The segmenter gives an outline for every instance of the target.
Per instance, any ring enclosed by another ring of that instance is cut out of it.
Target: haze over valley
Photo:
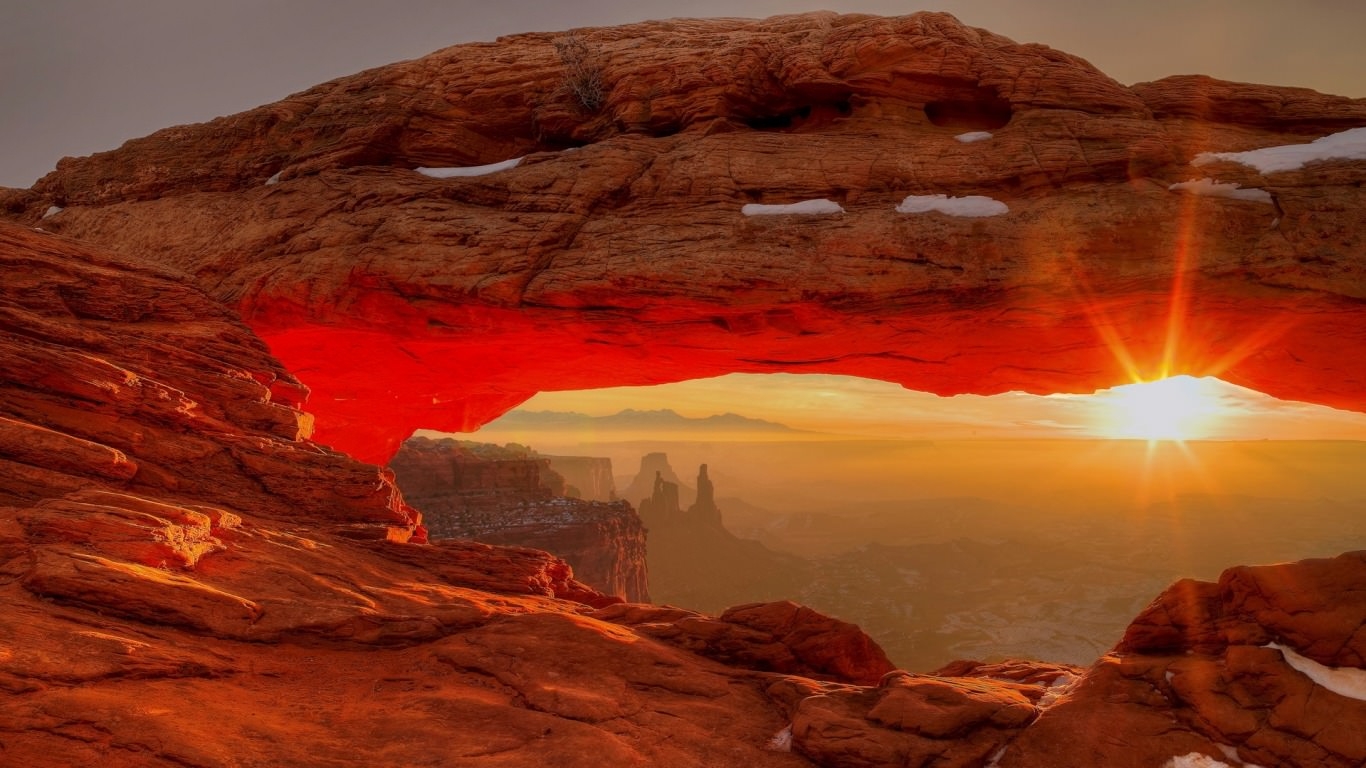
[[[1007,429],[988,429],[991,438],[898,439],[820,432],[730,412],[688,417],[668,408],[632,408],[602,415],[522,408],[463,438],[526,445],[543,454],[610,458],[617,494],[637,508],[649,497],[655,472],[679,486],[679,519],[694,502],[698,466],[706,463],[726,535],[649,521],[649,581],[653,601],[712,612],[750,601],[793,599],[863,627],[904,668],[927,672],[956,659],[1030,658],[1087,665],[1115,644],[1132,618],[1157,594],[1178,578],[1212,579],[1229,566],[1329,556],[1366,546],[1366,526],[1359,513],[1366,496],[1366,442],[1350,440],[1261,440],[1009,439]],[[1287,423],[1301,430],[1316,423],[1330,435],[1357,429],[1358,415],[1247,396],[1243,419],[1276,426],[1274,414],[1293,414]],[[937,425],[965,418],[950,398],[930,412]],[[772,395],[758,411],[772,417],[775,403],[793,395],[780,381],[770,381]],[[855,391],[876,390],[880,383],[855,381]],[[596,393],[583,393],[591,409]],[[798,407],[787,414],[802,422]]]

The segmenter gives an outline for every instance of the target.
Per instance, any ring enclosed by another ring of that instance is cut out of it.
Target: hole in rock
[[[732,374],[657,386],[542,393],[472,433],[417,432],[391,463],[408,500],[423,511],[435,536],[472,536],[545,548],[569,559],[580,576],[627,583],[630,545],[591,537],[568,502],[547,502],[552,494],[605,510],[618,498],[637,508],[646,529],[649,597],[654,601],[712,612],[746,602],[791,599],[863,627],[904,668],[928,672],[956,659],[1031,658],[1088,665],[1113,645],[1133,617],[1178,577],[1214,578],[1227,566],[1326,556],[1366,546],[1366,528],[1353,501],[1366,497],[1366,415],[1277,399],[1215,379],[1184,376],[1079,395],[934,396],[875,380],[831,374]]]
[[[995,95],[993,91],[985,90],[974,98],[949,99],[927,103],[924,108],[927,119],[935,126],[969,130],[995,130],[1005,127],[1013,117],[1013,110],[1010,102]]]
[[[852,107],[848,99],[840,99],[829,103],[807,104],[782,112],[745,118],[744,123],[752,129],[763,131],[787,131],[805,127],[825,125],[840,117],[846,117],[852,113]]]

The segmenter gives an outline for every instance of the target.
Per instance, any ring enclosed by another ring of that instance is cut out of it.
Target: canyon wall
[[[431,539],[464,539],[545,550],[565,559],[579,579],[604,592],[632,602],[649,602],[645,528],[633,508],[623,501],[606,502],[566,497],[566,480],[551,468],[552,460],[527,450],[457,440],[414,437],[405,442],[390,464],[407,501],[422,512]],[[602,472],[597,460],[589,459],[572,464]]]
[[[574,456],[547,456],[551,469],[562,476],[568,486],[567,494],[573,495],[576,491],[578,497],[590,501],[618,501],[611,462],[608,458]]]

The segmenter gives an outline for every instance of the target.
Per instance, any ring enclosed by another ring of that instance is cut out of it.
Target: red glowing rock
[[[1366,287],[1355,257],[1366,248],[1366,162],[1336,160],[1265,175],[1232,162],[1192,166],[1197,154],[1294,143],[1366,123],[1366,102],[1296,90],[1181,77],[1125,88],[1077,58],[1038,45],[1021,45],[937,13],[895,18],[816,14],[761,21],[668,21],[576,33],[606,85],[601,105],[577,101],[553,34],[515,35],[487,45],[460,46],[328,83],[272,105],[197,126],[168,129],[110,152],[64,162],[30,191],[11,193],[5,205],[33,224],[52,203],[66,207],[42,226],[181,268],[217,297],[236,307],[311,391],[318,439],[363,459],[384,462],[414,428],[469,430],[540,391],[657,383],[738,371],[830,372],[878,378],[941,394],[1084,391],[1166,373],[1212,374],[1274,395],[1366,411]],[[992,196],[1009,206],[1005,215],[976,218],[895,211],[911,195]],[[1267,191],[1273,203],[1198,196],[1168,186],[1203,176]],[[844,214],[744,217],[743,204],[836,200]],[[416,173],[415,167],[480,165],[523,156],[518,166],[481,176],[438,179]],[[992,138],[964,144],[954,137],[985,128]]]
[[[1231,162],[1192,167],[1196,154],[1275,145],[1366,123],[1361,101],[1186,78],[1124,88],[1076,58],[925,14],[898,19],[817,14],[764,21],[670,21],[578,33],[605,85],[600,104],[566,81],[566,35],[524,35],[448,51],[339,80],[246,114],[162,132],[92,158],[66,161],[32,190],[0,193],[0,211],[33,226],[51,204],[66,206],[42,225],[122,254],[4,224],[0,237],[0,657],[0,750],[13,765],[227,765],[412,764],[765,766],[906,764],[1150,768],[1192,752],[1243,764],[1346,767],[1366,762],[1366,702],[1310,678],[1307,664],[1361,666],[1366,555],[1227,572],[1217,585],[1179,583],[1140,617],[1116,651],[1056,691],[1028,664],[964,668],[959,679],[889,673],[874,688],[723,665],[703,656],[867,682],[883,665],[865,637],[786,604],[741,608],[717,620],[628,605],[586,615],[610,602],[546,552],[468,543],[421,545],[422,527],[384,470],[311,442],[305,383],[321,440],[364,458],[385,459],[413,427],[473,427],[543,389],[663,382],[732,371],[825,371],[876,377],[939,393],[1086,390],[1157,372],[1214,373],[1272,394],[1366,410],[1366,290],[1359,261],[1366,237],[1366,164],[1349,159],[1263,175]],[[1008,214],[972,219],[895,212],[909,194],[989,195],[1008,204]],[[1168,186],[1204,174],[1268,191],[1272,203],[1192,196]],[[844,214],[745,218],[742,204],[836,200]],[[520,166],[489,176],[433,180],[413,167],[482,164],[528,154]],[[962,144],[954,136],[981,128],[994,138]]]

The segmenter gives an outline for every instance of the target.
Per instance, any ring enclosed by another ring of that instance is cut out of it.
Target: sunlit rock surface
[[[1198,752],[1235,765],[1242,762],[1265,766],[1358,766],[1366,762],[1366,674],[1366,552],[1354,552],[1334,558],[1266,566],[1228,569],[1216,583],[1182,581],[1172,586],[1135,620],[1119,645],[1087,671],[1054,706],[1009,747],[999,766],[1006,768],[1083,765],[1104,755],[1098,763],[1121,768],[1160,765],[1167,757]],[[1291,663],[1290,653],[1326,670],[1324,679],[1348,682],[1348,687],[1334,692]],[[1115,749],[1121,739],[1126,751]]]
[[[662,382],[736,371],[834,372],[881,378],[934,393],[1081,392],[1163,372],[1211,374],[1282,397],[1366,410],[1363,252],[1366,248],[1366,161],[1328,161],[1266,176],[1235,162],[1191,165],[1198,154],[1297,143],[1366,123],[1366,101],[1185,76],[1126,88],[1074,56],[970,28],[941,13],[888,18],[820,13],[765,20],[677,20],[603,29],[509,36],[341,78],[252,111],[131,141],[119,150],[66,161],[33,188],[1,200],[10,216],[182,269],[210,294],[237,308],[311,391],[319,441],[382,463],[415,428],[461,430],[484,423],[537,391]],[[894,210],[909,194],[997,199],[1009,211],[982,219]],[[836,215],[744,217],[745,203],[780,203],[832,199],[845,211]],[[1186,194],[1170,185],[1205,178],[1266,191],[1273,203]],[[605,85],[600,100],[583,101],[562,51],[575,40]],[[515,166],[480,175],[431,178],[414,168],[481,166],[519,157]],[[984,130],[991,138],[965,143],[955,137]]]
[[[1112,652],[1087,671],[952,677],[885,674],[874,687],[745,667],[756,648],[800,658],[801,636],[779,631],[796,607],[747,607],[715,619],[643,606],[648,625],[688,624],[688,632],[595,619],[608,600],[543,551],[431,543],[384,471],[309,440],[384,460],[412,429],[477,425],[540,389],[655,382],[736,370],[818,370],[875,376],[942,393],[1089,389],[1127,376],[1123,347],[1139,369],[1208,372],[1276,394],[1363,409],[1362,161],[1331,161],[1264,176],[1234,162],[1191,167],[1195,154],[1292,143],[1366,122],[1361,103],[1299,91],[1176,79],[1127,90],[1073,57],[967,28],[940,14],[888,19],[821,14],[762,21],[666,22],[578,33],[607,83],[601,101],[575,96],[553,34],[510,37],[344,78],[250,113],[162,133],[60,168],[31,190],[3,193],[5,216],[111,248],[116,254],[24,228],[0,226],[0,679],[0,755],[11,765],[205,766],[523,765],[1154,767],[1193,753],[1233,764],[1346,768],[1366,762],[1366,704],[1352,692],[1366,653],[1366,555],[1230,571],[1215,585],[1181,582],[1160,597]],[[893,210],[909,194],[983,195],[1005,203],[1008,213],[973,220]],[[1268,191],[1274,203],[1183,195],[1168,188],[1199,174]],[[744,218],[742,204],[838,201],[842,215]],[[525,155],[518,166],[487,175],[434,179],[411,169],[485,164]],[[993,138],[964,144],[954,137],[983,129]]]

